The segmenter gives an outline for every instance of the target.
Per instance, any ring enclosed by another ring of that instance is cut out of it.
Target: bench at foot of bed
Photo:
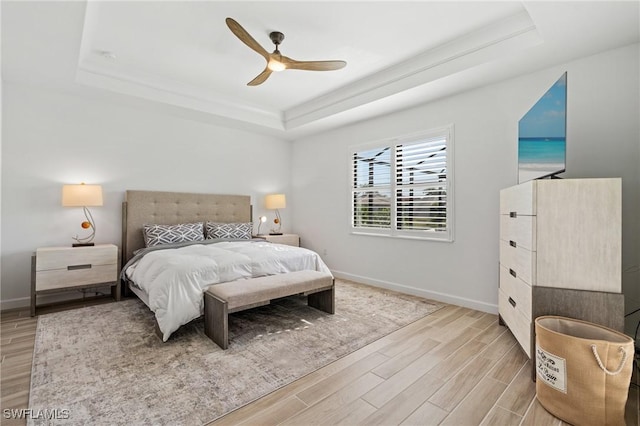
[[[268,304],[273,299],[304,293],[308,296],[308,305],[320,310],[333,314],[335,310],[334,303],[334,280],[330,274],[308,270],[255,278],[213,285],[208,288],[204,294],[205,309],[204,318],[205,334],[223,349],[228,349],[228,314]]]

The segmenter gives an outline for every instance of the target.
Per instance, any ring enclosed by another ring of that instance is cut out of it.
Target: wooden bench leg
[[[227,303],[205,292],[205,296],[204,301],[205,305],[204,322],[204,330],[206,335],[225,351],[228,347],[228,307]]]
[[[308,295],[308,305],[315,308],[331,314],[335,314],[335,307],[334,303],[335,295],[335,287],[331,287],[330,289],[314,293]]]

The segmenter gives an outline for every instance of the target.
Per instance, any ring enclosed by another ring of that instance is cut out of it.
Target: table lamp
[[[99,185],[87,185],[83,183],[71,185],[63,185],[62,192],[62,205],[66,207],[83,207],[86,220],[81,223],[82,229],[91,229],[91,234],[85,237],[81,238],[77,236],[71,237],[77,242],[72,244],[73,247],[94,246],[93,239],[95,235],[95,222],[88,207],[99,206],[103,205],[102,187]]]
[[[278,226],[271,229],[270,235],[282,235],[281,228],[281,218],[278,209],[282,208],[286,208],[286,198],[284,194],[270,194],[265,197],[265,207],[271,210],[275,210],[275,216],[274,223]]]

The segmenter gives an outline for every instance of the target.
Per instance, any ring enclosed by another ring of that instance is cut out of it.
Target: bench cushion
[[[333,286],[333,278],[331,274],[310,270],[300,271],[223,283],[210,286],[205,292],[227,302],[229,310],[270,300],[295,294],[329,287]]]

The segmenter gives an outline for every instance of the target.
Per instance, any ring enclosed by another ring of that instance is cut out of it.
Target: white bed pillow
[[[147,224],[143,225],[143,233],[146,247],[150,247],[162,244],[197,241],[204,241],[203,222],[198,222],[194,223],[171,225]]]
[[[206,222],[206,239],[213,239],[220,238],[227,239],[251,239],[252,237],[253,223],[226,223]]]

